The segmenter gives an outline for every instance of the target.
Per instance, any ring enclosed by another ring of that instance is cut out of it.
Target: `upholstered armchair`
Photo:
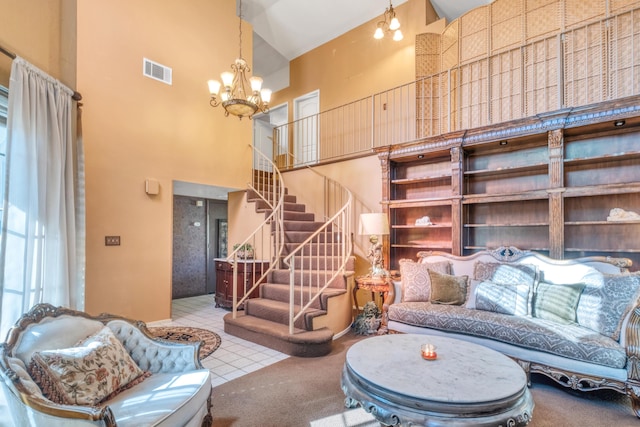
[[[203,368],[198,358],[200,343],[178,343],[152,338],[144,323],[108,314],[95,315],[41,303],[22,316],[8,333],[6,341],[0,347],[0,385],[3,389],[14,425],[39,427],[112,426],[179,426],[190,427],[211,426],[211,372]]]

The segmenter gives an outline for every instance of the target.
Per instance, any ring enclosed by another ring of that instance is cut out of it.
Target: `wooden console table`
[[[216,307],[230,308],[233,304],[233,265],[222,258],[214,258],[216,269],[216,288],[215,297]],[[262,275],[269,265],[268,261],[249,259],[238,260],[237,281],[237,295],[238,299],[242,298],[245,294]],[[259,292],[258,289],[251,293],[250,298],[254,298],[259,296]]]

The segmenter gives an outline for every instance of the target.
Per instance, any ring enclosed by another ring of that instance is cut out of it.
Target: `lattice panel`
[[[449,132],[453,129],[450,123],[452,123],[452,116],[451,112],[453,109],[452,103],[450,95],[452,86],[451,82],[456,81],[453,79],[457,78],[457,73],[453,70],[440,73],[440,86],[441,90],[440,94],[441,108],[442,113],[440,119],[440,132],[443,133]]]
[[[640,11],[634,11],[622,14],[610,20],[610,46],[609,50],[611,54],[609,72],[609,98],[611,99],[640,94],[640,54],[637,53],[640,45]]]
[[[563,2],[564,12],[564,29],[570,29],[596,20],[600,20],[606,18],[606,0],[564,0]]]
[[[489,29],[489,6],[482,6],[474,9],[459,18],[460,24],[460,45],[461,43],[460,59],[461,63],[466,63],[481,58],[487,57],[488,53]]]
[[[566,32],[564,36],[564,55],[565,106],[569,107],[585,105],[607,99],[607,92],[605,84],[605,25],[601,21],[572,31]]]
[[[442,105],[442,97],[444,93],[442,87],[443,81],[446,77],[448,73],[443,73],[420,80],[416,86],[417,102],[416,108],[417,116],[417,139],[438,135],[445,132],[441,127]]]
[[[523,4],[522,0],[496,0],[490,4],[491,40],[491,54],[506,50],[507,48],[520,47],[523,43]]]
[[[440,70],[440,56],[441,38],[439,34],[425,33],[416,36],[416,79],[437,74]]]
[[[558,83],[559,81],[559,49],[556,36],[533,43],[524,46],[525,107],[525,116],[532,116],[539,113],[556,110],[561,108]]]
[[[459,115],[459,121],[456,129],[463,129],[483,126],[489,124],[489,98],[488,90],[489,74],[488,67],[489,61],[485,59],[466,65],[460,66],[460,81],[456,96],[460,100]]]
[[[525,41],[529,42],[558,33],[561,29],[561,11],[560,0],[525,0],[526,4],[525,11]]]
[[[442,61],[441,70],[445,70],[450,69],[458,65],[459,61],[458,51],[459,41],[459,20],[455,20],[446,27],[441,37],[442,46],[441,50],[442,54]]]
[[[522,75],[523,71],[522,62],[522,52],[519,48],[490,57],[491,89],[491,123],[497,123],[517,119],[522,117],[523,110],[522,101]]]
[[[640,7],[640,0],[608,0],[609,6],[609,15],[616,15],[626,10],[630,10],[636,7]]]

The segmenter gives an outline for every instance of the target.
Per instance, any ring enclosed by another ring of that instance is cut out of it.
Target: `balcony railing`
[[[454,131],[490,125],[537,115],[542,113],[640,94],[640,9],[635,9],[514,48],[491,55],[324,112],[297,120],[274,129],[274,157],[280,169],[284,170],[361,156],[370,153],[373,148],[416,141]]]

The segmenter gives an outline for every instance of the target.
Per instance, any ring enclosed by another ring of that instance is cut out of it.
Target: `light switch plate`
[[[120,244],[120,236],[105,236],[105,246],[119,246]]]

